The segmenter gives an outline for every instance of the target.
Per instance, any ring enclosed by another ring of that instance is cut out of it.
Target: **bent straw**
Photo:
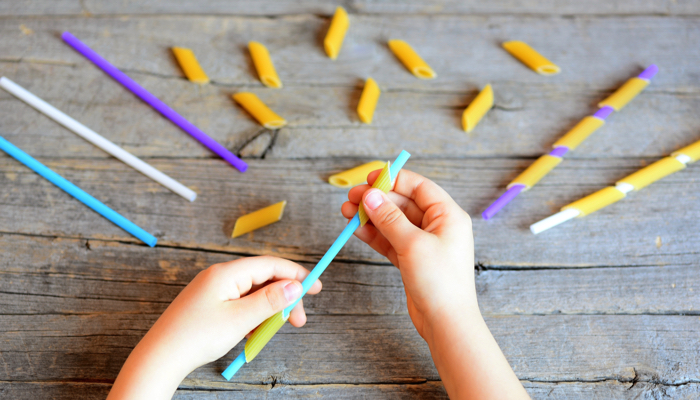
[[[522,192],[529,189],[557,165],[568,151],[573,149],[575,146],[571,147],[554,143],[554,150],[548,154],[552,157],[543,156],[534,163],[522,174],[509,184],[506,191],[482,213],[482,217],[486,220],[490,219],[506,205]],[[588,126],[580,131],[587,131],[572,142],[577,146],[590,134],[599,128],[604,122],[606,118],[616,110],[620,109],[646,86],[642,85],[638,92],[629,95],[635,88],[627,88],[629,82],[636,79],[646,81],[647,86],[649,82],[658,71],[658,67],[652,64],[636,77],[631,79],[617,90],[613,95],[609,96],[607,100],[614,98],[616,94],[624,92],[629,96],[623,96],[623,99],[616,99],[615,105],[603,104],[605,100],[599,104],[600,109],[591,117],[586,117],[576,126],[569,131],[566,136],[574,131],[589,118],[595,118],[590,121],[597,121],[597,126]],[[526,173],[530,173],[528,179],[532,183],[528,185],[516,181]],[[542,162],[537,168],[531,170],[537,162]],[[580,134],[584,133],[579,131]]]
[[[259,352],[271,338],[283,325],[287,320],[291,311],[302,299],[302,298],[325,270],[334,258],[360,225],[359,212],[349,222],[329,249],[302,283],[303,288],[302,293],[296,301],[281,312],[271,317],[257,328],[246,344],[246,350],[239,355],[221,374],[226,380],[230,380],[241,367],[247,362],[251,362]],[[391,165],[390,171],[391,181],[394,182],[398,173],[410,156],[404,149]],[[253,353],[249,358],[246,354],[249,351]]]
[[[175,111],[155,96],[149,92],[86,45],[70,33],[66,31],[61,36],[64,41],[132,92],[154,108],[171,121],[211,150],[223,158],[240,171],[244,173],[247,168],[247,164]]]
[[[0,148],[8,154],[31,169],[81,202],[142,241],[151,247],[156,245],[157,239],[144,230],[99,201],[75,185],[36,160],[0,136]]]
[[[1,87],[21,100],[91,143],[118,159],[179,195],[190,201],[194,201],[198,195],[195,192],[138,158],[123,149],[59,110],[6,77],[0,77],[0,87]]]

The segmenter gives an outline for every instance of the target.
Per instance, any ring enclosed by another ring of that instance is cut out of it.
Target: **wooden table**
[[[351,27],[338,61],[328,60],[320,45],[335,6],[318,0],[188,1],[3,0],[0,4],[0,72],[199,193],[190,204],[0,90],[0,134],[159,238],[158,247],[150,249],[6,155],[0,157],[0,398],[103,399],[132,348],[176,295],[201,270],[214,263],[262,253],[286,257],[311,268],[346,224],[339,211],[347,191],[326,184],[328,175],[372,159],[392,159],[403,148],[415,154],[406,166],[440,183],[474,219],[479,302],[488,324],[520,379],[534,399],[693,398],[700,396],[700,165],[693,165],[601,211],[534,237],[526,227],[560,207],[700,138],[700,3],[688,1],[513,1],[428,1],[351,0],[342,2],[351,14]],[[399,272],[360,241],[352,238],[323,277],[324,292],[305,301],[310,322],[302,329],[284,328],[254,362],[245,366],[230,383],[218,375],[243,346],[237,346],[228,356],[193,372],[182,384],[176,398],[290,398],[323,395],[333,398],[442,398],[446,395],[427,348],[410,323]],[[482,220],[479,213],[503,192],[504,186],[581,118],[594,112],[597,102],[652,62],[661,70],[648,89],[581,146],[535,188],[519,197],[491,221]],[[71,32],[250,164],[249,171],[241,175],[59,40],[63,30]],[[525,40],[561,66],[563,73],[549,77],[537,76],[498,46],[509,39]],[[281,222],[234,240],[229,235],[238,216],[286,198],[288,207]],[[240,90],[253,91],[290,123],[276,132],[263,129],[229,98]],[[438,79],[423,82],[410,75],[385,47],[389,37],[409,41],[438,73]],[[245,47],[250,39],[267,44],[285,86],[281,91],[261,87]],[[460,113],[487,82],[495,87],[495,107],[471,134],[460,130]],[[169,49],[172,45],[192,48],[213,82],[202,87],[185,80]],[[361,125],[355,111],[363,80],[371,75],[383,89],[373,125]]]

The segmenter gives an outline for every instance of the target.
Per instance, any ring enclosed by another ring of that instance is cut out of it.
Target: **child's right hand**
[[[449,396],[454,399],[528,399],[529,397],[513,372],[485,323],[478,308],[475,288],[473,239],[470,218],[443,189],[428,179],[410,171],[403,170],[398,174],[394,190],[387,194],[363,184],[350,190],[349,201],[342,205],[342,213],[347,218],[353,217],[361,200],[373,225],[368,224],[356,231],[356,236],[386,257],[400,270],[406,292],[408,312],[418,332],[426,341]],[[377,179],[379,170],[368,175],[369,185]]]
[[[402,170],[396,180],[395,188],[387,194],[370,186],[379,175],[379,171],[371,172],[368,177],[369,185],[360,185],[350,190],[347,201],[342,207],[342,213],[347,218],[352,218],[357,211],[359,202],[364,201],[365,209],[373,225],[367,224],[356,231],[355,235],[389,260],[401,271],[406,293],[409,314],[419,333],[426,341],[430,342],[430,331],[434,320],[444,320],[452,315],[479,312],[475,293],[473,239],[470,218],[443,189],[429,179],[407,170]]]

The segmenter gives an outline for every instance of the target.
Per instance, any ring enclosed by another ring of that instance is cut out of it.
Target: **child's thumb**
[[[375,227],[387,239],[398,253],[410,245],[411,241],[409,239],[420,231],[416,226],[412,224],[398,206],[390,200],[388,196],[379,189],[370,189],[363,195],[363,203],[365,211]]]
[[[302,287],[301,283],[295,280],[285,280],[272,283],[236,301],[238,305],[239,314],[238,318],[242,318],[249,325],[251,330],[270,317],[281,311],[298,299],[302,292]]]

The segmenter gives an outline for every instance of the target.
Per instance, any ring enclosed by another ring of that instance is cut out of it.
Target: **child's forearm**
[[[446,389],[451,399],[530,399],[511,368],[485,323],[477,307],[475,309],[459,310],[459,314],[449,313],[442,318],[438,317],[429,325],[425,335],[434,361]]]

